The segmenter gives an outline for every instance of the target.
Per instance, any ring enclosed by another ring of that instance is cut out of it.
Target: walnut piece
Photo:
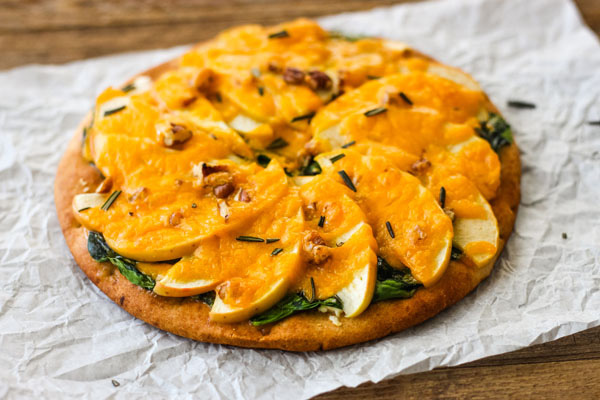
[[[283,78],[286,83],[295,85],[299,85],[303,83],[304,83],[305,73],[302,71],[296,68],[291,67],[287,67],[284,72],[283,74]]]

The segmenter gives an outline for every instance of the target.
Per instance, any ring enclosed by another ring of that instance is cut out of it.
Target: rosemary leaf
[[[308,120],[309,123],[315,115],[317,113],[313,112],[309,112],[309,113],[300,116],[294,117],[291,121],[292,123],[304,120]]]
[[[124,105],[119,107],[118,107],[114,109],[108,110],[105,111],[103,115],[104,115],[104,117],[114,114],[125,109],[127,107]]]
[[[345,158],[345,154],[343,153],[340,154],[335,156],[331,158],[330,159],[331,162],[334,163],[339,160],[343,158],[344,156]]]
[[[383,107],[379,107],[374,109],[373,109],[366,112],[363,114],[367,117],[370,117],[378,115],[383,113],[387,111],[387,108]]]
[[[270,144],[267,147],[268,150],[272,150],[279,149],[285,147],[289,144],[287,141],[282,138],[277,138]]]
[[[265,240],[261,238],[257,237],[241,235],[241,236],[236,237],[237,242],[238,241],[247,242],[265,242]]]
[[[338,171],[339,176],[340,175],[344,182],[352,191],[357,192],[356,188],[350,178],[344,170],[340,170],[342,171]]]
[[[111,194],[105,202],[101,207],[102,210],[107,211],[114,202],[119,196],[121,193],[121,191],[119,189]]]
[[[392,227],[390,222],[388,221],[387,220],[385,224],[387,229],[387,230],[391,238],[393,239],[395,238],[395,234]]]
[[[288,32],[285,30],[281,30],[283,31],[276,32],[268,35],[268,38],[271,39],[281,38],[285,38],[290,36]]]

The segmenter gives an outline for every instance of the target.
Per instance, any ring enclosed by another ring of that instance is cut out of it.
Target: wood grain
[[[159,48],[196,42],[208,38],[223,29],[244,23],[257,23],[270,24],[302,16],[311,17],[347,11],[353,11],[408,1],[377,0],[373,1],[361,0],[176,0],[172,1],[158,0],[0,0],[0,70],[28,63],[58,63],[119,52]],[[354,389],[342,388],[319,397],[323,399],[404,398],[585,398],[596,399],[600,396],[600,326],[553,342],[534,346],[518,351],[487,358],[457,367],[436,369],[430,372],[401,376],[375,384],[366,384]],[[596,33],[600,33],[600,0],[575,0],[585,21]]]

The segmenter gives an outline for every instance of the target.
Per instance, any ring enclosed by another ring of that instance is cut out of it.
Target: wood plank
[[[539,398],[570,398],[577,394],[578,398],[600,398],[600,326],[555,341],[533,346],[513,352],[490,357],[455,367],[438,369],[418,374],[404,375],[375,384],[368,383],[355,388],[341,388],[315,398],[326,400],[346,400],[356,398],[372,398],[376,395],[378,399],[415,398],[523,398],[523,396]]]
[[[314,0],[279,0],[275,2],[267,0],[250,0],[222,1],[200,0],[165,2],[161,0],[147,0],[142,3],[134,0],[109,0],[100,2],[52,0],[0,0],[0,50],[3,55],[0,59],[0,69],[31,63],[59,63],[120,52],[161,48],[197,42],[211,37],[223,29],[245,23],[271,24],[303,16],[313,17],[346,11],[355,11],[399,2],[391,0],[334,0],[330,1]],[[577,0],[589,24],[600,33],[600,4],[595,0]],[[407,2],[416,0],[402,0]]]
[[[469,368],[445,368],[424,373],[402,376],[375,384],[366,384],[353,389],[342,389],[316,397],[321,400],[382,399],[418,399],[431,398],[454,399],[533,399],[550,399],[561,398],[596,399],[600,397],[600,360],[582,360],[569,362],[551,362],[539,364],[526,364]]]

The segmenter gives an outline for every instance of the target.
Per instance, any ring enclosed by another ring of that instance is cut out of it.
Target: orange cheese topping
[[[288,291],[303,291],[308,297],[314,283],[317,298],[326,298],[339,293],[371,300],[373,285],[363,285],[363,292],[349,290],[357,276],[373,276],[377,253],[397,267],[408,266],[416,278],[429,287],[440,279],[448,263],[453,234],[453,221],[439,205],[438,193],[443,185],[447,194],[446,205],[457,217],[469,220],[490,218],[484,201],[494,197],[499,184],[500,163],[491,147],[474,133],[480,114],[492,106],[474,81],[463,73],[417,56],[403,44],[377,39],[350,41],[325,31],[312,21],[299,20],[269,29],[254,25],[231,29],[181,56],[178,67],[131,91],[108,88],[97,99],[93,122],[87,133],[83,154],[113,183],[110,192],[121,191],[108,207],[95,206],[76,211],[78,220],[88,229],[102,233],[110,247],[124,256],[140,261],[138,268],[158,281],[154,292],[166,296],[187,296],[216,290],[219,307],[213,317],[221,322],[247,318],[273,304]],[[316,178],[291,179],[285,174],[298,176],[314,156],[323,171]],[[493,243],[469,241],[464,250],[467,255],[494,252]],[[270,243],[238,240],[247,237],[279,239]],[[182,258],[173,265],[159,262]],[[356,143],[354,148],[342,148],[346,143]],[[339,172],[344,171],[350,180],[350,185]]]

